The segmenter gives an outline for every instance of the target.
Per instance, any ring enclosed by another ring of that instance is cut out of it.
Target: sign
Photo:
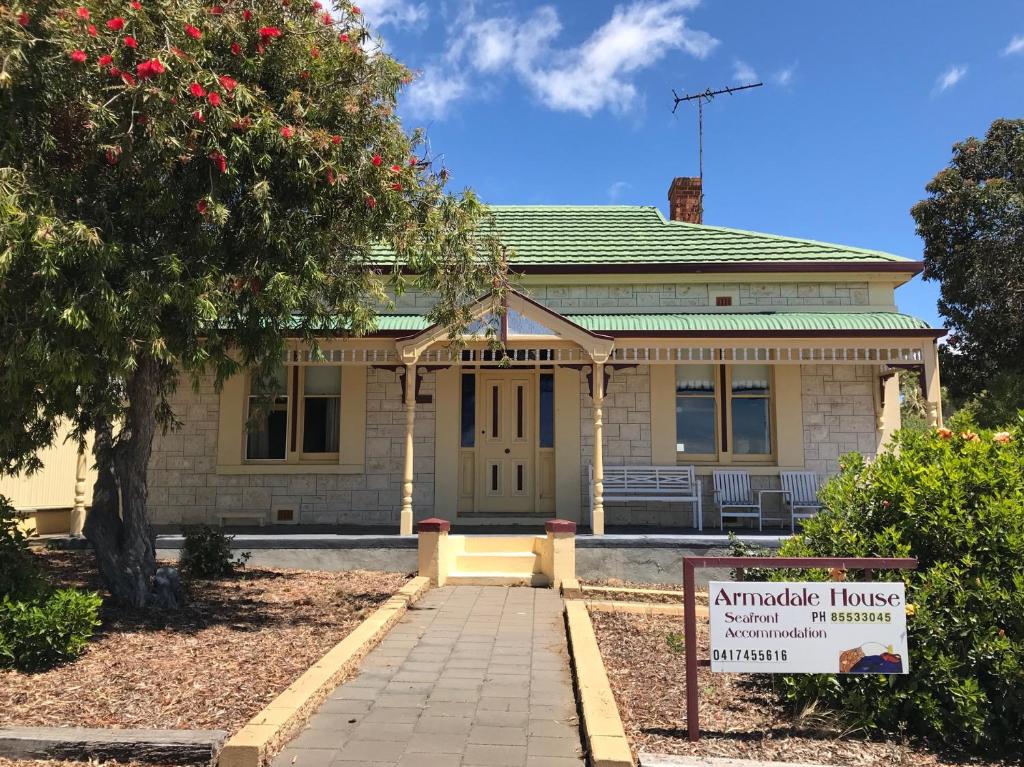
[[[906,623],[906,603],[904,583],[791,582],[787,583],[729,582],[709,583],[711,668],[713,672],[764,673],[871,673],[904,674],[909,672]]]

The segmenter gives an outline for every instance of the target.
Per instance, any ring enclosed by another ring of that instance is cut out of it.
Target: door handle
[[[510,449],[508,448],[507,447],[504,451],[505,454],[510,454]]]

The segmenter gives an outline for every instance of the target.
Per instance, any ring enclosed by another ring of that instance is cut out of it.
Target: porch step
[[[470,574],[497,573],[528,576],[540,570],[540,564],[537,556],[531,550],[523,551],[509,551],[492,551],[480,553],[463,553],[456,555],[455,571],[464,574]]]
[[[464,553],[469,554],[496,553],[533,553],[536,537],[519,535],[466,535],[464,545]]]
[[[480,585],[503,586],[521,586],[544,587],[550,586],[550,582],[547,576],[539,573],[523,574],[500,572],[483,572],[466,573],[457,571],[449,574],[446,583],[452,585]]]

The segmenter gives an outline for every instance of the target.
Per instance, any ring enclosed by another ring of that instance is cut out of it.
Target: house
[[[592,526],[649,525],[678,529],[692,524],[688,504],[646,502],[604,503],[601,479],[605,465],[694,466],[698,478],[720,468],[746,469],[755,488],[776,488],[783,469],[835,473],[840,455],[855,450],[872,457],[900,423],[896,370],[917,370],[935,425],[941,420],[936,340],[943,332],[897,310],[893,291],[922,270],[919,262],[870,250],[701,224],[700,180],[677,177],[668,191],[670,218],[648,206],[495,206],[494,212],[504,240],[517,252],[512,267],[522,275],[501,319],[481,302],[478,324],[496,323],[506,345],[502,353],[479,337],[455,352],[447,346],[445,330],[424,320],[431,296],[407,292],[368,338],[323,340],[325,360],[314,361],[307,350],[292,344],[280,369],[273,401],[255,429],[245,430],[253,395],[246,375],[235,376],[217,393],[211,380],[179,389],[172,404],[185,426],[156,440],[150,471],[150,509],[156,525],[192,523],[350,525],[411,533],[414,519],[436,517],[477,525],[535,524],[555,515]],[[709,481],[704,481],[706,523],[717,526]]]

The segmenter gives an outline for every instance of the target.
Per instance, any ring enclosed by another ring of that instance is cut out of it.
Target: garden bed
[[[691,744],[687,738],[685,714],[686,707],[685,668],[682,640],[682,618],[594,612],[591,617],[625,731],[634,753],[642,751],[667,754],[870,767],[937,767],[959,763],[917,744],[900,740],[873,740],[844,728],[837,715],[827,711],[806,711],[796,716],[777,699],[767,676],[710,673],[708,667],[698,670],[702,740]],[[708,657],[707,622],[698,622],[699,657]],[[971,761],[973,765],[1006,763]],[[674,649],[666,638],[672,632]]]
[[[72,663],[42,673],[0,672],[0,725],[220,729],[234,733],[408,580],[404,574],[358,571],[343,573],[249,567],[237,576],[191,583],[188,606],[177,612],[130,612],[104,605],[101,626],[85,654]],[[90,552],[48,552],[41,555],[57,584],[101,589]]]

